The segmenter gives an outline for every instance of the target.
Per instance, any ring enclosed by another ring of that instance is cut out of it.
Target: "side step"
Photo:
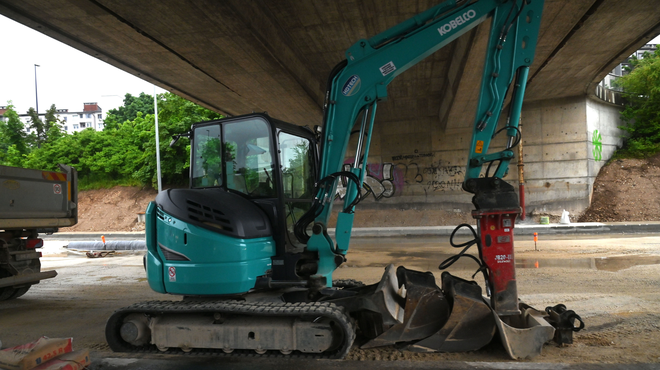
[[[34,284],[44,279],[53,278],[57,276],[57,272],[54,270],[48,271],[14,276],[0,279],[0,288],[11,286],[15,286],[27,284]]]

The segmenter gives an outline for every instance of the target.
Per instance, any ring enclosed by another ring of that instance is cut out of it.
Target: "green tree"
[[[107,129],[116,128],[118,125],[127,121],[132,121],[136,119],[138,113],[142,113],[144,115],[154,113],[154,101],[153,96],[143,93],[136,97],[128,93],[124,97],[124,105],[118,108],[109,110],[104,121],[105,127]]]
[[[30,136],[30,143],[39,148],[46,139],[46,132],[45,127],[43,121],[39,117],[38,112],[31,106],[27,112],[27,113],[30,118],[29,129],[34,130],[34,131]]]
[[[25,156],[17,149],[16,145],[12,145],[8,147],[5,157],[4,155],[4,164],[9,166],[18,167],[22,167],[25,161]]]
[[[26,135],[24,129],[24,125],[20,120],[18,113],[15,110],[11,102],[9,100],[6,112],[3,114],[7,121],[0,124],[0,156],[1,154],[0,160],[4,163],[14,166],[20,166],[23,156],[28,153],[28,148],[26,142]],[[11,158],[11,163],[7,161],[10,156]]]
[[[642,157],[651,155],[660,151],[660,49],[652,53],[644,53],[643,58],[632,57],[629,73],[615,81],[614,85],[621,88],[625,97],[629,103],[622,112],[621,116],[625,126],[620,127],[627,132],[628,136],[623,150],[627,155],[635,157]]]
[[[62,135],[59,121],[57,117],[57,110],[54,104],[46,111],[43,121],[39,116],[35,109],[31,107],[27,112],[27,113],[30,118],[30,124],[29,128],[35,131],[29,135],[29,141],[33,147],[39,148],[47,141],[56,139]]]
[[[64,135],[56,140],[46,143],[40,148],[33,150],[27,157],[25,167],[46,170],[57,170],[57,164],[61,163],[73,166],[79,171],[79,176],[83,177],[89,173],[88,169],[83,159],[83,149],[80,143],[80,133],[75,133],[72,135]]]
[[[50,108],[46,111],[44,119],[45,141],[52,141],[62,136],[61,123],[57,116],[57,111],[56,107],[53,103]]]
[[[91,185],[111,186],[117,184],[131,184],[156,185],[157,179],[155,132],[155,121],[153,112],[136,111],[134,118],[115,122],[101,131],[96,131],[91,128],[69,135],[59,129],[59,125],[46,115],[47,139],[39,148],[35,148],[26,156],[20,154],[17,158],[24,158],[28,167],[56,171],[58,163],[73,165],[78,171],[81,181]],[[170,93],[158,95],[159,107],[159,124],[162,176],[165,184],[187,184],[190,146],[188,139],[182,139],[177,146],[170,148],[169,143],[173,135],[189,132],[192,123],[220,118],[218,114]],[[112,111],[126,112],[135,107],[135,99],[125,99],[128,105]],[[11,152],[12,162],[16,157],[17,149]],[[53,113],[52,117],[56,117],[54,106],[52,106]],[[7,143],[4,148],[9,148],[12,143]]]
[[[159,116],[159,132],[162,180],[168,184],[187,184],[188,175],[187,170],[190,165],[190,147],[188,138],[182,138],[174,147],[168,147],[173,135],[181,134],[189,131],[193,123],[222,118],[221,115],[171,93],[165,93],[158,96]],[[135,120],[136,127],[140,127],[140,136],[143,141],[142,147],[144,154],[142,166],[136,175],[142,182],[156,184],[157,168],[155,153],[155,123],[153,114],[149,114],[140,119]]]

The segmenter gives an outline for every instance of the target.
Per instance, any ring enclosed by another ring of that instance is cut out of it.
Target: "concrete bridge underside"
[[[368,38],[434,5],[437,1],[351,0],[319,1],[281,0],[172,1],[84,0],[0,0],[0,13],[124,70],[216,111],[230,115],[259,111],[289,122],[310,126],[321,123],[323,97],[327,76],[334,65],[344,59],[344,50],[361,38]],[[523,121],[540,124],[533,128],[525,126],[525,143],[530,146],[531,181],[539,181],[538,192],[545,192],[549,187],[543,172],[556,151],[551,145],[574,140],[570,160],[584,161],[586,181],[575,210],[584,207],[584,190],[588,201],[592,178],[599,167],[595,165],[588,146],[596,123],[588,117],[602,111],[590,99],[597,83],[622,60],[660,33],[660,9],[654,0],[546,0],[535,62],[531,68]],[[488,24],[482,24],[403,74],[389,86],[389,100],[379,106],[372,152],[376,163],[397,165],[397,159],[408,160],[399,172],[400,187],[410,185],[397,203],[418,204],[429,202],[428,193],[434,182],[442,182],[433,168],[463,166],[476,102],[488,29]],[[431,154],[415,161],[435,178],[419,187],[417,172],[410,172],[411,159],[420,154]],[[457,190],[434,199],[438,202],[469,204],[469,197]],[[534,197],[538,205],[550,204],[567,195]],[[561,123],[570,116],[578,117],[569,130],[548,125]],[[572,139],[555,135],[560,132],[575,132]],[[609,145],[613,147],[619,140],[612,131]],[[556,180],[569,184],[569,174]],[[606,107],[604,115],[612,115],[612,107]]]

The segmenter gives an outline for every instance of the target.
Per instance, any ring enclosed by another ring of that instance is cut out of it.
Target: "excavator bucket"
[[[503,345],[512,359],[531,358],[540,354],[543,344],[553,338],[555,330],[545,319],[546,313],[519,302],[521,313],[517,315],[499,316],[491,307],[487,299],[483,297],[481,287],[475,282],[456,277],[447,272],[442,273],[442,290],[436,285],[433,273],[414,271],[399,266],[395,271],[393,265],[388,265],[379,283],[359,288],[357,295],[332,301],[346,308],[348,312],[358,313],[357,320],[362,334],[370,339],[360,348],[371,348],[390,345],[403,345],[403,348],[415,352],[461,352],[477,350],[491,342],[497,328]]]
[[[491,308],[484,302],[481,289],[475,282],[465,280],[444,272],[442,276],[442,284],[443,290],[451,307],[451,313],[445,325],[439,330],[427,338],[419,341],[407,347],[408,350],[416,352],[460,352],[477,350],[489,343],[495,334],[495,320]]]
[[[499,317],[493,310],[493,316],[499,332],[501,341],[510,357],[515,360],[532,358],[536,356],[540,355],[543,345],[554,338],[555,328],[543,317],[548,315],[545,312],[537,310],[523,303],[519,303],[521,315],[505,316]]]
[[[353,290],[356,294],[331,300],[334,303],[343,307],[348,312],[352,313],[357,320],[358,326],[361,334],[368,338],[375,338],[382,334],[389,328],[404,322],[404,310],[406,293],[406,287],[399,284],[394,265],[391,264],[386,267],[383,275],[380,281],[376,284],[356,288],[348,289]]]
[[[361,348],[370,348],[423,339],[438,331],[448,320],[450,311],[448,303],[439,287],[435,284],[435,279],[432,273],[410,270],[400,265],[397,269],[396,274],[399,284],[405,287],[406,294],[405,298],[403,322],[397,323],[375,338],[364,344]]]

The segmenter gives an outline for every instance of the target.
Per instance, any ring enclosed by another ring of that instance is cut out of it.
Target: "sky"
[[[143,92],[153,95],[154,88],[152,84],[86,54],[10,19],[0,15],[0,35],[2,42],[2,56],[0,60],[0,106],[5,106],[10,99],[20,115],[36,104],[35,89],[35,64],[40,65],[36,68],[39,111],[43,113],[54,103],[58,109],[69,109],[70,112],[81,111],[85,102],[97,102],[104,112],[122,105],[124,94],[138,95]],[[649,43],[660,44],[660,36]],[[162,93],[166,91],[156,87],[156,93]]]
[[[2,57],[0,57],[0,106],[5,106],[10,99],[17,112],[22,115],[31,107],[35,107],[35,64],[40,66],[36,67],[39,110],[42,114],[54,103],[58,109],[67,109],[71,112],[82,111],[84,102],[97,102],[104,112],[122,105],[125,94],[139,95],[142,91],[153,96],[154,85],[84,53],[10,19],[0,15],[0,35],[2,42]],[[162,93],[166,90],[156,87],[156,93]]]

